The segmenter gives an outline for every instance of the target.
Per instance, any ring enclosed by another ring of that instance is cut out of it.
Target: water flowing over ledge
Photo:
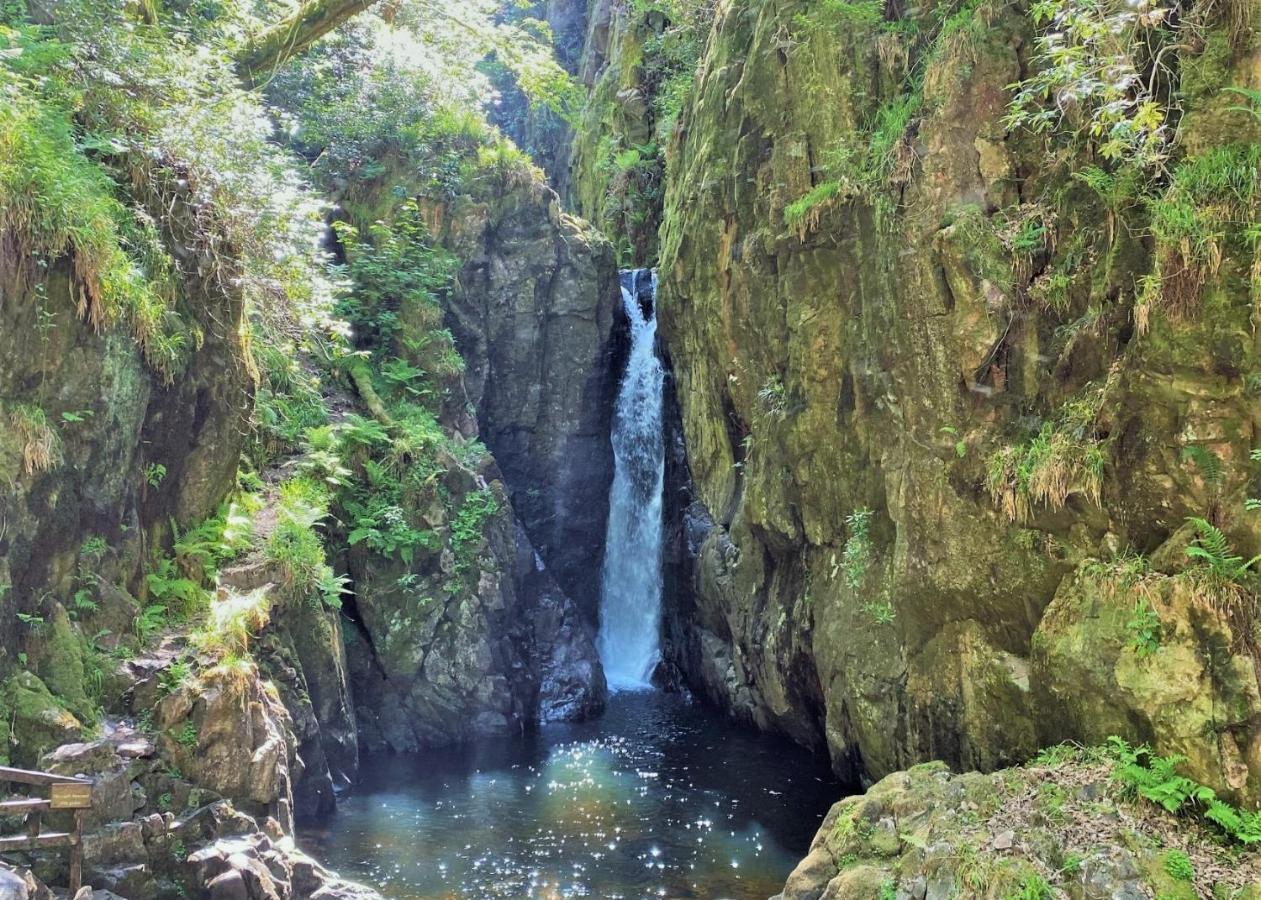
[[[631,348],[615,407],[612,431],[615,471],[611,492],[601,596],[599,650],[610,689],[633,689],[647,686],[659,659],[662,585],[662,499],[664,472],[664,446],[662,424],[664,368],[656,352],[656,274],[646,269],[622,272],[621,287],[625,312],[630,325]]]

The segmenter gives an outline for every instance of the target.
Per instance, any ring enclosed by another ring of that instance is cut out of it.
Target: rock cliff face
[[[675,670],[696,690],[745,721],[829,750],[840,774],[877,776],[928,758],[985,770],[1027,758],[1039,746],[1070,737],[1096,742],[1117,731],[1189,757],[1194,776],[1243,797],[1261,790],[1254,588],[1221,580],[1185,553],[1205,546],[1204,518],[1246,559],[1261,541],[1261,521],[1243,507],[1255,487],[1255,249],[1243,233],[1258,216],[1254,189],[1222,187],[1256,183],[1258,120],[1230,107],[1224,88],[1258,83],[1256,31],[1243,27],[1256,4],[1194,16],[1178,49],[1179,137],[1165,175],[1127,201],[1106,158],[1011,124],[1012,85],[1038,72],[1039,27],[1023,5],[990,2],[867,11],[864,4],[753,0],[720,4],[666,157],[659,249],[661,330],[672,364],[679,415],[670,466],[667,645]],[[604,158],[637,144],[659,124],[662,19],[589,3],[585,71],[594,96],[576,136],[568,183],[576,207],[602,225],[631,233],[605,212],[626,179]],[[1210,247],[1197,249],[1162,217],[1174,210],[1201,219]]]
[[[1192,515],[1214,517],[1239,547],[1256,547],[1259,521],[1243,512],[1258,413],[1247,373],[1256,367],[1255,307],[1248,290],[1253,250],[1225,231],[1220,265],[1207,274],[1194,312],[1145,308],[1133,286],[1171,251],[1143,235],[1143,211],[1124,227],[1044,143],[1006,125],[1011,84],[1027,74],[1034,28],[1020,6],[982,2],[971,14],[976,23],[919,49],[894,33],[839,28],[815,4],[755,1],[720,5],[690,106],[672,147],[661,241],[661,327],[671,353],[697,506],[688,509],[686,533],[695,551],[689,586],[676,605],[675,658],[693,686],[743,719],[829,749],[838,771],[878,775],[926,758],[986,769],[1026,757],[1041,745],[1068,737],[1097,740],[1117,730],[1190,754],[1196,775],[1221,787],[1254,796],[1261,785],[1256,656],[1248,629],[1250,602],[1185,573]],[[1257,136],[1246,115],[1225,126],[1218,89],[1257,78],[1255,36],[1232,46],[1227,21],[1209,20],[1205,47],[1183,58],[1186,128],[1199,127],[1186,167],[1211,152],[1236,153],[1236,128]],[[827,170],[825,156],[873,137],[870,126],[892,102],[913,102],[916,111],[888,147],[890,167],[874,191]],[[1135,650],[1135,598],[1165,631],[1159,651]],[[1140,575],[1124,572],[1127,551],[1148,556]],[[902,94],[908,65],[922,67],[922,85]],[[1256,177],[1256,159],[1242,150],[1244,179]],[[1031,245],[1010,240],[1033,217]],[[1231,714],[1215,717],[1179,690]]]
[[[594,627],[599,601],[599,579],[613,462],[609,439],[611,408],[618,380],[612,322],[619,299],[616,268],[609,244],[580,220],[563,212],[557,196],[540,181],[529,177],[490,192],[463,197],[447,209],[442,230],[444,242],[464,263],[446,313],[466,365],[464,380],[469,400],[476,412],[478,434],[491,451],[510,490],[513,505],[533,545],[562,588]]]
[[[356,629],[347,631],[348,656],[360,715],[362,742],[370,749],[408,750],[518,729],[535,720],[583,718],[602,708],[606,686],[594,644],[601,556],[613,462],[608,440],[614,361],[612,330],[617,275],[609,245],[579,220],[562,213],[556,196],[532,167],[520,164],[492,171],[460,196],[423,201],[435,237],[460,262],[459,274],[441,310],[465,365],[448,392],[441,423],[466,442],[480,438],[489,452],[444,455],[439,480],[406,495],[404,505],[438,540],[408,560],[351,546],[345,557],[354,584]],[[484,541],[470,536],[465,518],[477,513],[487,529]]]
[[[242,331],[243,299],[222,282],[192,274],[179,279],[176,309],[201,336],[182,367],[168,376],[147,366],[139,344],[121,328],[96,328],[86,316],[83,297],[95,289],[75,273],[70,259],[52,260],[48,278],[34,277],[31,259],[6,246],[0,253],[0,396],[5,418],[4,438],[0,438],[0,512],[6,524],[0,537],[0,594],[5,605],[0,644],[10,655],[19,651],[23,629],[14,613],[39,616],[40,595],[72,595],[85,565],[102,584],[119,584],[140,591],[145,548],[159,546],[170,537],[170,521],[193,522],[208,516],[233,484],[252,403],[253,384]],[[198,214],[187,200],[169,197],[171,229]],[[107,542],[110,552],[92,551],[91,538]],[[137,610],[114,608],[125,624]],[[197,255],[186,249],[188,268],[197,271]],[[0,240],[17,241],[17,234],[5,234]]]

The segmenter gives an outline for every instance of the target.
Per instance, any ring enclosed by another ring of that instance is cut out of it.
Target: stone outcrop
[[[549,574],[514,518],[501,477],[488,458],[476,472],[451,458],[441,481],[451,512],[438,500],[424,506],[425,525],[441,536],[435,549],[418,551],[411,562],[352,548],[346,560],[355,586],[354,614],[358,627],[346,630],[347,652],[362,745],[369,750],[408,751],[516,730],[540,718],[580,718],[602,707],[606,688],[588,625]],[[475,537],[454,537],[453,519],[469,501],[494,503]]]
[[[56,773],[92,778],[92,808],[85,820],[84,871],[86,884],[131,900],[160,900],[190,896],[239,900],[293,900],[380,897],[375,891],[339,879],[296,848],[293,841],[290,784],[302,767],[289,717],[278,694],[251,664],[196,666],[176,685],[171,668],[173,655],[129,662],[123,701],[147,710],[155,692],[165,693],[153,712],[154,736],[138,732],[124,720],[109,720],[106,738],[59,746],[38,760],[40,768]],[[64,857],[40,855],[33,870],[43,881],[56,884],[64,880]]]
[[[885,777],[862,795],[837,802],[824,819],[806,857],[790,875],[784,889],[774,900],[935,900],[953,897],[1068,897],[1074,900],[1110,900],[1156,896],[1176,900],[1215,896],[1254,897],[1261,888],[1261,875],[1251,865],[1236,866],[1213,836],[1178,819],[1131,803],[1112,779],[1106,763],[1071,758],[997,773],[952,775],[941,763],[928,763]]]
[[[464,382],[477,418],[477,433],[493,454],[530,541],[560,586],[593,626],[598,608],[600,564],[612,474],[610,419],[617,378],[613,312],[621,303],[611,246],[584,223],[563,211],[555,194],[529,173],[505,176],[497,185],[453,201],[441,230],[444,244],[464,262],[446,313],[466,365]]]

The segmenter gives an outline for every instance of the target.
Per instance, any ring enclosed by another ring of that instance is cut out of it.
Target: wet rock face
[[[616,387],[611,335],[618,298],[617,273],[609,246],[578,220],[562,213],[554,194],[536,180],[507,187],[491,199],[469,198],[450,209],[445,242],[466,261],[447,315],[466,365],[465,382],[476,415],[479,435],[495,457],[530,540],[560,586],[591,624],[595,624],[599,599],[600,562],[608,512],[608,488],[612,478],[612,453],[609,438],[611,409]]]
[[[1198,315],[1134,329],[1132,284],[1153,266],[1150,249],[1107,227],[1108,213],[1052,164],[1043,146],[1013,133],[1003,122],[1034,31],[1025,13],[1001,4],[984,4],[985,27],[947,43],[925,62],[921,107],[895,149],[903,165],[875,190],[818,204],[804,223],[788,225],[784,210],[818,187],[826,154],[871,137],[864,129],[881,106],[898,98],[904,76],[893,38],[810,24],[820,4],[752,0],[720,7],[690,104],[672,143],[661,239],[659,318],[670,356],[687,461],[671,465],[668,653],[687,683],[743,720],[829,749],[838,773],[880,775],[928,758],[986,770],[1024,759],[1044,744],[1120,728],[1169,752],[1188,752],[1186,736],[1155,714],[1158,684],[1175,657],[1213,658],[1233,673],[1214,695],[1252,713],[1256,665],[1239,634],[1216,634],[1172,594],[1154,603],[1171,634],[1168,661],[1136,656],[1125,628],[1099,632],[1072,599],[1093,558],[1109,560],[1129,547],[1154,559],[1167,543],[1165,573],[1186,567],[1185,546],[1171,539],[1187,517],[1219,509],[1230,540],[1248,556],[1261,538],[1257,520],[1241,512],[1257,425],[1242,372],[1257,366],[1249,298],[1250,250],[1237,249],[1207,284]],[[1085,405],[1089,421],[1064,429],[1103,458],[1098,486],[1069,470],[1056,502],[991,494],[994,462]],[[1260,760],[1254,726],[1197,745],[1214,788],[1255,795]],[[1030,260],[1003,244],[1003,223],[1019,222],[1021,202],[1046,204],[1050,239]],[[1209,446],[1229,475],[1212,488],[1181,453],[1188,444]],[[1057,274],[1077,279],[1066,311],[1031,300]],[[1088,697],[1120,696],[1124,715],[1098,715]],[[1224,66],[1215,78],[1238,79],[1251,63],[1243,50]],[[1225,145],[1238,137],[1221,129],[1202,139]],[[1089,636],[1091,663],[1071,662]],[[1087,310],[1103,311],[1088,329]]]
[[[603,708],[607,693],[605,678],[593,637],[593,630],[577,607],[559,587],[524,533],[524,528],[519,525],[516,532],[516,559],[515,582],[529,602],[533,645],[538,674],[537,716],[540,721],[577,721],[599,713]]]
[[[359,626],[346,631],[347,654],[362,746],[369,750],[413,751],[516,730],[539,719],[583,718],[604,705],[605,685],[590,627],[565,593],[560,590],[513,516],[500,475],[489,461],[479,474],[453,461],[445,476],[446,491],[458,507],[462,498],[482,489],[492,491],[498,502],[497,512],[487,519],[481,539],[461,550],[447,545],[434,552],[419,552],[412,562],[356,551],[347,556],[356,591],[353,613]],[[451,524],[439,505],[427,512],[429,526],[447,536]]]

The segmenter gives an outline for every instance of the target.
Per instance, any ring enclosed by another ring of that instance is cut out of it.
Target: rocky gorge
[[[1258,3],[941,2],[916,6],[872,0],[564,0],[448,14],[425,3],[139,4],[16,4],[0,17],[0,471],[1,761],[96,779],[85,847],[88,883],[123,897],[371,897],[297,848],[298,826],[327,821],[360,779],[360,755],[425,753],[599,715],[609,695],[598,649],[617,393],[632,343],[617,270],[655,268],[655,352],[665,366],[659,689],[689,692],[736,722],[820,753],[855,795],[833,808],[781,897],[1247,897],[1260,890],[1261,694],[1256,553],[1261,547],[1258,342],[1261,41]],[[31,896],[65,882],[64,862],[40,853],[12,858]]]

